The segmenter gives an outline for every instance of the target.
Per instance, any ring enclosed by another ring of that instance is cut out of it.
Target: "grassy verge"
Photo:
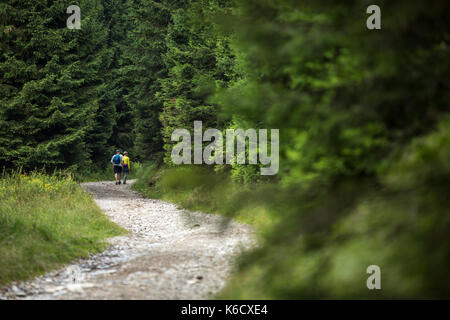
[[[81,257],[87,257],[89,252],[98,252],[106,247],[104,239],[126,233],[125,231],[110,221],[96,205],[90,196],[84,192],[78,184],[69,176],[46,175],[39,173],[33,173],[29,175],[15,174],[5,176],[0,179],[0,245],[0,286],[12,281],[28,279],[63,265]]]
[[[273,223],[275,218],[264,205],[262,205],[258,198],[261,193],[255,193],[251,187],[232,182],[228,175],[213,172],[209,169],[197,166],[187,166],[171,168],[163,167],[159,168],[154,164],[146,164],[141,167],[137,174],[138,179],[132,188],[137,191],[149,197],[163,200],[177,204],[187,209],[201,211],[207,213],[214,213],[232,217],[238,221],[253,225],[259,230]]]
[[[101,169],[96,168],[94,169],[89,169],[85,170],[75,173],[75,179],[81,182],[86,182],[107,181],[113,181],[114,179],[114,175],[113,170],[112,170],[110,165],[106,166]]]

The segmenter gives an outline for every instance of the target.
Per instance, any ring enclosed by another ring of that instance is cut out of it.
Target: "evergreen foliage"
[[[92,152],[98,148],[103,148],[102,143],[107,139],[109,121],[98,114],[100,106],[99,101],[102,94],[103,80],[101,70],[108,61],[108,53],[105,47],[107,35],[107,30],[103,24],[102,5],[95,1],[80,1],[85,17],[82,30],[70,30],[66,28],[66,4],[62,1],[51,2],[39,0],[22,2],[10,1],[2,2],[0,9],[1,21],[0,94],[1,109],[0,114],[0,158],[3,166],[10,168],[22,166],[29,169],[36,167],[74,167],[88,164]],[[100,109],[100,114],[106,112]]]

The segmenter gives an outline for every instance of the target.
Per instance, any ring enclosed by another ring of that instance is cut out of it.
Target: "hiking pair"
[[[123,171],[124,176],[123,180],[123,184],[126,184],[127,176],[130,170],[130,159],[126,150],[123,155],[121,154],[120,150],[116,150],[116,154],[111,158],[111,164],[112,162],[115,177],[116,185],[120,185],[122,183],[121,180],[121,175]]]

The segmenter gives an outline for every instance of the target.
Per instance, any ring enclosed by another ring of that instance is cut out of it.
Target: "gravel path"
[[[62,269],[51,272],[27,282],[15,283],[0,290],[0,299],[205,299],[210,298],[222,289],[233,267],[233,260],[239,253],[257,244],[250,227],[215,215],[183,210],[172,204],[158,200],[147,199],[131,189],[129,184],[117,186],[112,182],[82,183],[82,187],[92,194],[97,204],[111,220],[131,232],[127,235],[109,239],[110,246],[103,252],[78,261]]]

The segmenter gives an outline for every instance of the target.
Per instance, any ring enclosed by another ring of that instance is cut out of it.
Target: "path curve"
[[[149,199],[130,189],[130,184],[117,186],[112,182],[94,182],[82,184],[83,188],[93,196],[97,204],[112,221],[130,231],[128,235],[108,239],[110,246],[104,251],[81,260],[59,270],[53,271],[27,282],[15,283],[0,290],[0,299],[210,299],[223,288],[233,268],[233,262],[240,253],[256,245],[254,234],[250,227],[217,215],[186,211],[164,201]]]

